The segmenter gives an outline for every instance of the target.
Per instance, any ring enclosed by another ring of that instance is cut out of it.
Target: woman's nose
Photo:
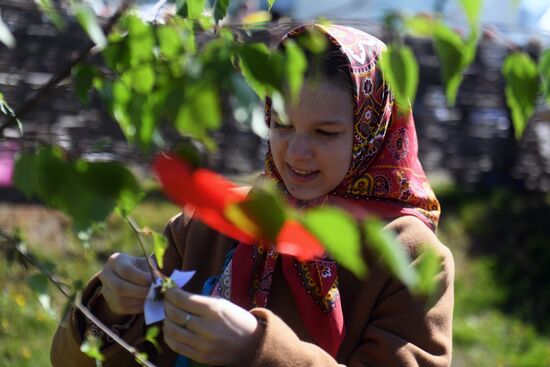
[[[308,137],[301,134],[295,134],[289,138],[288,145],[288,155],[290,159],[295,160],[301,160],[310,159],[314,156],[312,147]]]

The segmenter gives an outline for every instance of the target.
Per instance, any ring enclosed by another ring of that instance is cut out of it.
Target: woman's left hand
[[[166,316],[163,328],[165,342],[174,351],[198,362],[213,365],[240,365],[252,360],[259,343],[263,329],[254,316],[249,312],[225,299],[193,294],[177,288],[172,288],[165,293],[164,306]]]

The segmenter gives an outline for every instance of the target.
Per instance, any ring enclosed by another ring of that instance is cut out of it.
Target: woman
[[[386,230],[393,230],[414,259],[421,245],[431,247],[441,255],[440,291],[430,305],[412,296],[404,285],[389,274],[371,253],[364,254],[370,270],[367,280],[359,280],[328,257],[305,263],[267,248],[239,244],[184,214],[172,219],[165,231],[170,243],[165,258],[165,272],[170,273],[174,269],[193,269],[198,272],[184,290],[172,289],[165,295],[164,306],[167,317],[163,323],[162,353],[158,354],[147,342],[142,345],[157,366],[185,366],[186,357],[212,365],[265,366],[450,366],[454,266],[451,253],[437,239],[434,232],[439,215],[439,205],[429,186],[417,157],[417,145],[412,114],[400,114],[375,64],[384,45],[378,39],[355,29],[334,25],[316,27],[326,35],[332,45],[324,62],[321,81],[307,77],[298,102],[287,107],[290,124],[282,124],[277,115],[271,113],[268,100],[266,117],[270,130],[270,147],[266,159],[265,175],[278,182],[290,202],[299,208],[327,205],[341,206],[360,220],[368,214],[375,214],[387,221]],[[150,282],[144,260],[116,253],[109,260],[98,276],[91,281],[84,296],[93,312],[133,345],[144,339],[143,304]],[[93,366],[94,362],[78,351],[87,322],[74,311],[57,330],[52,349],[53,366]],[[126,352],[112,344],[104,348],[105,366],[137,365]],[[202,289],[207,279],[221,273],[214,287]],[[284,37],[297,37],[308,30],[302,26]]]

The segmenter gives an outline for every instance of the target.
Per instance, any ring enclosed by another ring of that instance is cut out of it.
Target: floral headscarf
[[[399,112],[391,94],[377,66],[377,61],[385,46],[379,39],[357,29],[336,25],[312,25],[295,29],[285,35],[281,42],[307,32],[310,27],[314,27],[326,34],[329,40],[339,48],[348,61],[350,75],[353,82],[354,128],[352,161],[348,172],[339,186],[325,197],[309,202],[307,206],[314,206],[320,203],[343,207],[360,220],[371,213],[387,220],[406,215],[418,216],[432,231],[436,228],[440,212],[440,206],[427,180],[417,156],[418,148],[412,112],[405,114]],[[337,264],[330,257],[302,263],[290,256],[277,254],[273,245],[258,244],[253,246],[243,245],[237,246],[230,266],[226,267],[224,274],[216,286],[214,293],[228,298],[245,308],[266,307],[273,274],[279,257],[285,279],[295,299],[300,316],[312,339],[331,355],[336,356],[345,335],[343,316],[338,288]],[[275,167],[270,148],[266,156],[265,175],[275,180],[284,188],[284,184]],[[266,102],[266,122],[270,125],[271,115],[270,101]]]

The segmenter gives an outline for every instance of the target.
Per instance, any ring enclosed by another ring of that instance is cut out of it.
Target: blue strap
[[[211,295],[214,288],[220,276],[213,276],[207,279],[204,284],[201,294],[204,295]],[[177,356],[175,367],[190,367],[190,361],[187,357],[180,355]],[[223,266],[223,271],[228,266],[233,256],[235,248],[234,246],[227,254]]]

